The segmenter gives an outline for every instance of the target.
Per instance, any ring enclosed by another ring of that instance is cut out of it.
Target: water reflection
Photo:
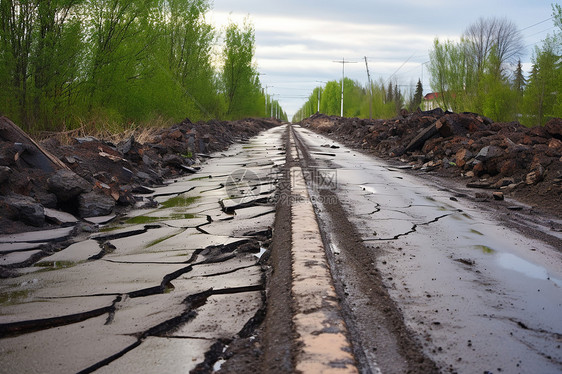
[[[562,280],[555,278],[549,277],[547,270],[543,267],[536,265],[521,258],[512,254],[506,253],[501,253],[497,255],[497,261],[499,265],[503,268],[516,271],[523,274],[528,277],[532,278],[545,280],[549,280],[553,282],[558,286],[562,287]]]

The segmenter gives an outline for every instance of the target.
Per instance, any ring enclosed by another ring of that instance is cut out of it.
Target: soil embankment
[[[301,122],[302,126],[330,136],[352,146],[366,150],[382,158],[403,163],[409,168],[460,180],[469,187],[479,188],[476,197],[481,200],[502,200],[506,197],[511,197],[529,205],[538,210],[549,213],[559,219],[562,195],[562,119],[553,118],[543,127],[526,128],[517,122],[496,123],[485,117],[472,113],[450,113],[437,109],[432,111],[418,112],[388,120],[368,120],[353,118],[344,118],[317,114]]]
[[[147,139],[140,142],[132,135],[117,144],[92,137],[73,138],[69,145],[62,145],[54,136],[39,143],[33,140],[6,117],[0,117],[0,234],[9,234],[74,224],[80,219],[111,215],[138,203],[135,197],[150,192],[150,187],[161,185],[167,180],[195,172],[201,159],[207,158],[212,153],[226,149],[232,143],[252,137],[262,130],[279,125],[277,120],[248,119],[230,122],[213,121],[205,123],[193,123],[187,119],[171,127],[153,131]]]

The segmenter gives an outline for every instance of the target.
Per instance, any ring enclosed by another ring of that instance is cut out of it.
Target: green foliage
[[[412,111],[416,110],[416,109],[421,107],[421,105],[423,98],[423,87],[420,79],[417,81],[415,93],[413,97],[408,106],[409,110]]]
[[[542,125],[551,117],[562,117],[562,106],[559,99],[559,93],[562,92],[562,65],[560,59],[560,46],[554,37],[548,37],[542,48],[536,48],[533,60],[533,68],[524,94],[523,105],[525,113],[523,119],[523,123],[529,126]]]
[[[530,76],[526,80],[520,60],[512,72],[513,79],[509,80],[510,66],[507,60],[516,56],[519,43],[516,30],[509,34],[508,44],[512,42],[511,47],[493,38],[489,38],[490,43],[479,44],[477,29],[475,29],[468,40],[463,38],[459,44],[451,41],[441,42],[437,38],[430,56],[429,70],[431,75],[430,81],[432,89],[439,93],[438,104],[444,109],[455,111],[468,111],[481,113],[497,121],[507,121],[520,120],[528,126],[544,124],[550,117],[562,117],[562,105],[557,98],[562,89],[561,48],[561,32],[548,37],[541,48],[536,48],[533,60],[533,66]],[[553,4],[553,16],[555,25],[562,28],[562,7]],[[493,32],[497,24],[490,24],[488,29],[483,27],[483,31]]]
[[[84,123],[111,123],[148,122],[155,118],[162,118],[176,121],[188,117],[194,120],[227,117],[257,116],[264,114],[263,105],[265,98],[262,94],[254,63],[254,31],[247,21],[242,29],[232,24],[226,31],[224,54],[215,52],[219,35],[205,19],[205,14],[212,8],[209,0],[41,0],[0,0],[0,110],[28,130],[56,130],[74,128]],[[246,68],[234,90],[225,91],[226,71],[216,71],[214,61],[223,56],[226,65]]]
[[[226,29],[225,46],[223,53],[224,64],[222,72],[222,81],[226,105],[226,117],[230,119],[238,119],[244,116],[252,115],[259,116],[263,111],[262,106],[263,98],[257,70],[253,62],[253,58],[255,51],[255,32],[253,27],[246,19],[242,28],[232,22]]]
[[[339,116],[341,113],[341,81],[330,81],[322,88],[316,88],[310,96],[307,101],[295,115],[293,120],[298,121],[310,116],[317,112],[318,89],[321,93],[320,106],[320,113]],[[369,118],[369,101],[371,97],[368,87],[362,87],[360,83],[347,78],[344,79],[344,117],[348,117]],[[374,118],[390,118],[396,116],[397,112],[397,107],[403,106],[403,96],[398,87],[394,85],[392,96],[401,99],[397,102],[393,101],[388,101],[384,82],[372,83],[373,100],[372,105]]]

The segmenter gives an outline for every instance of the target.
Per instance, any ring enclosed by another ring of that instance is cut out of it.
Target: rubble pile
[[[164,184],[166,180],[196,172],[200,160],[209,157],[211,153],[226,149],[231,143],[252,137],[262,130],[278,125],[277,121],[251,119],[229,122],[216,121],[193,123],[186,119],[182,123],[156,131],[150,140],[138,143],[133,135],[117,144],[91,137],[75,138],[71,145],[62,145],[54,138],[47,139],[38,144],[6,117],[0,117],[0,233],[6,234],[48,227],[75,223],[81,219],[110,215],[116,213],[120,208],[135,205],[137,195],[151,193],[150,187]]]
[[[301,122],[301,125],[331,136],[351,145],[370,151],[382,158],[398,160],[417,170],[432,171],[444,176],[464,178],[468,187],[489,189],[491,193],[479,195],[499,199],[507,195],[555,214],[559,216],[562,196],[562,118],[551,119],[544,127],[527,128],[517,122],[497,123],[483,116],[472,113],[450,113],[437,109],[432,111],[419,111],[389,120],[368,120],[353,118],[344,118],[317,114]]]

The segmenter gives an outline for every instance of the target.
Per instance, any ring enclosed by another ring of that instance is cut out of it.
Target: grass
[[[158,217],[146,216],[138,216],[130,218],[125,221],[125,224],[145,224],[158,222],[168,220],[172,220],[193,219],[197,216],[193,214],[173,214],[169,216]]]
[[[184,208],[189,206],[191,205],[201,197],[189,197],[181,196],[181,195],[167,200],[160,204],[163,206],[159,209],[171,208],[180,207]]]
[[[149,243],[145,246],[145,248],[149,248],[165,241],[169,239],[174,237],[183,232],[183,230],[176,233],[164,236]]]
[[[81,120],[77,128],[53,132],[44,131],[33,135],[39,140],[44,140],[49,138],[53,138],[59,141],[63,145],[68,145],[73,143],[75,138],[90,136],[106,141],[117,143],[134,136],[136,142],[142,144],[152,142],[155,135],[163,128],[167,128],[176,123],[171,120],[167,120],[162,117],[158,117],[144,124],[134,123],[129,123],[125,124],[107,119],[93,117],[86,121]]]
[[[28,297],[30,292],[29,290],[19,290],[17,291],[12,291],[8,292],[0,293],[0,305],[4,305],[5,306],[17,304]]]
[[[491,254],[495,252],[495,250],[487,246],[483,245],[476,245],[473,247],[482,251],[482,252],[487,254]]]

